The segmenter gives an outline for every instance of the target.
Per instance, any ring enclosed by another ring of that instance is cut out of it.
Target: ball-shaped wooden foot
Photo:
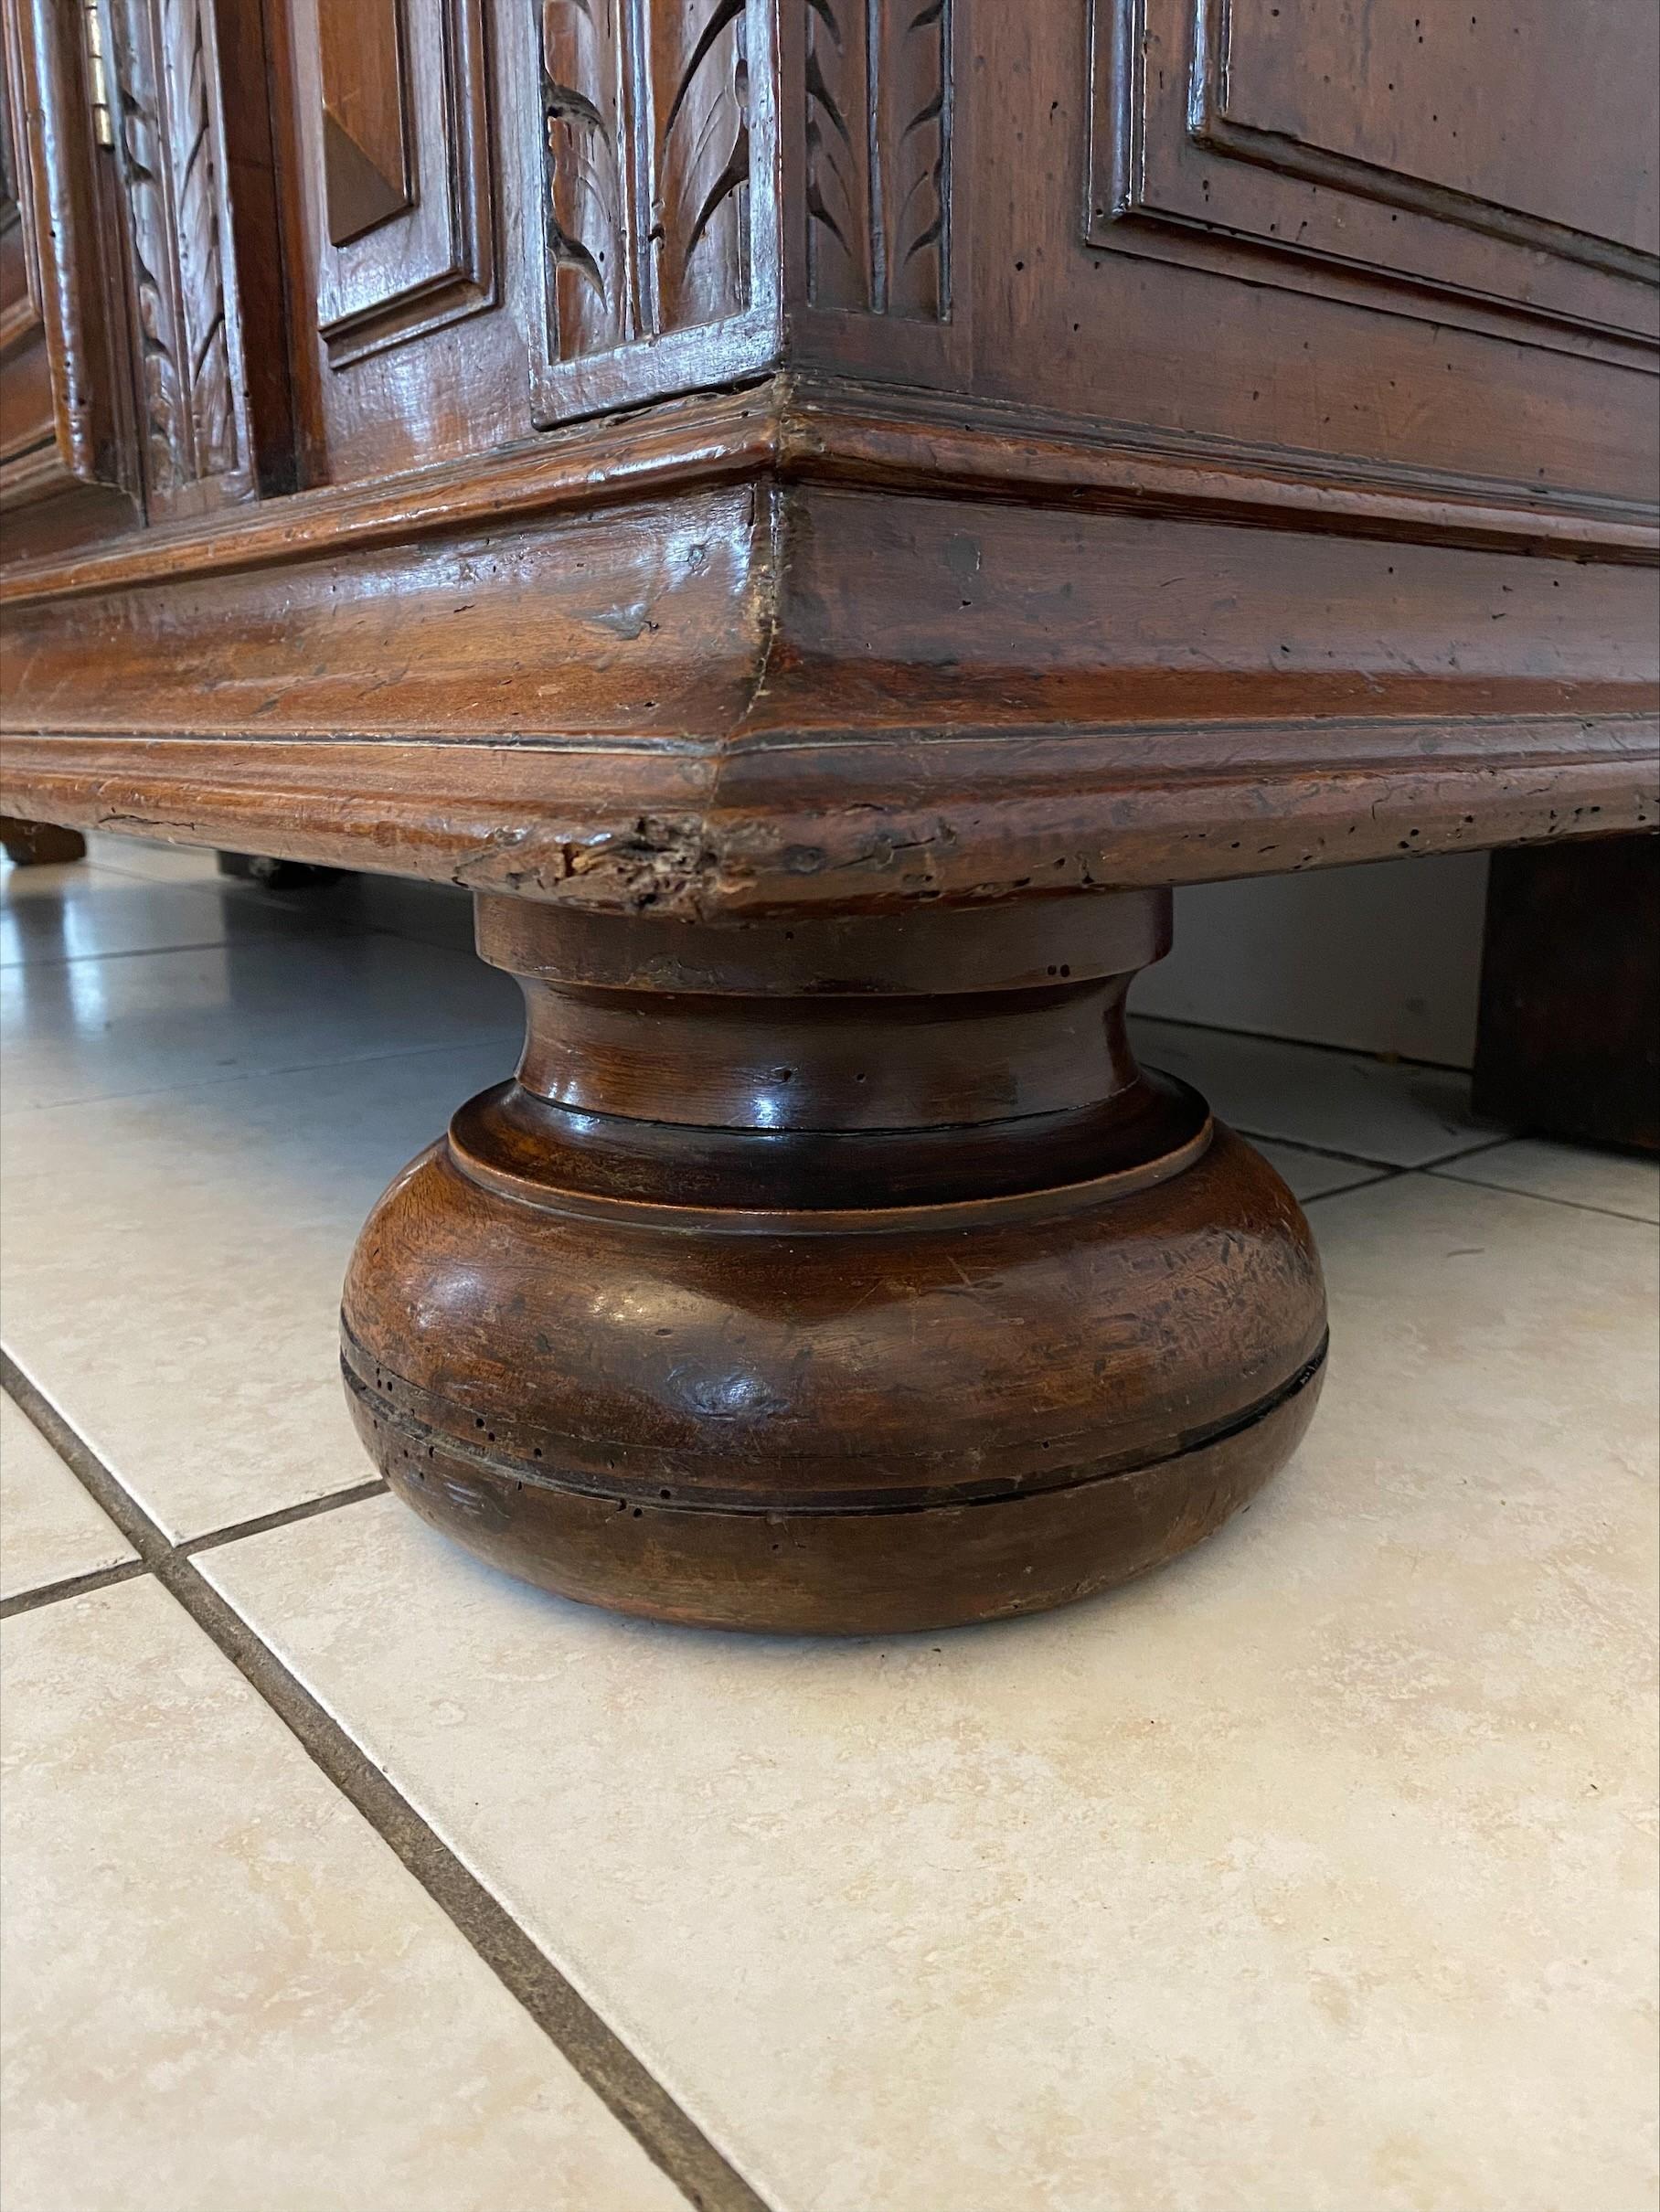
[[[1164,947],[1161,907],[1140,895],[1057,906],[1037,921],[958,918],[734,931],[485,911],[480,944],[526,980],[532,1029],[520,1079],[474,1101],[383,1197],[363,1232],[346,1290],[343,1360],[357,1426],[394,1488],[426,1518],[499,1565],[573,1598],[680,1621],[755,1629],[860,1632],[940,1627],[1063,1604],[1175,1557],[1241,1506],[1293,1450],[1314,1408],[1325,1354],[1324,1292],[1306,1223],[1278,1175],[1183,1087],[1141,1075],[1123,1041],[1126,977]]]

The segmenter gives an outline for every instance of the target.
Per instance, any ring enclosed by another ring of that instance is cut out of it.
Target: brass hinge
[[[113,119],[110,104],[101,20],[96,0],[83,0],[83,8],[93,127],[96,143],[102,148],[113,148],[115,142]]]

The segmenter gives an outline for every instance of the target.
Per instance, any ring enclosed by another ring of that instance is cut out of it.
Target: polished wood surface
[[[489,955],[526,979],[531,1037],[518,1087],[472,1107],[375,1215],[347,1292],[348,1366],[372,1444],[412,1500],[556,1586],[687,1616],[849,1625],[963,1618],[1066,1595],[1179,1547],[1259,1481],[1306,1418],[1318,1292],[1294,1207],[1233,1139],[1187,1157],[1192,1111],[1123,1063],[1114,987],[1097,942],[1173,884],[1448,850],[1601,839],[1660,824],[1654,14],[1647,0],[1606,0],[1592,23],[1530,0],[1483,10],[1174,0],[5,0],[14,211],[0,210],[0,602],[5,621],[0,792],[14,815],[452,881],[479,893]],[[627,1283],[753,1349],[756,1422],[675,1411]],[[995,1494],[966,1502],[952,1486],[983,1441],[936,1402],[920,1347],[983,1425]],[[425,1424],[442,1483],[423,1492],[397,1456]],[[1053,945],[1053,977],[1003,966],[1025,931]],[[649,1509],[641,1486],[669,1435],[677,1470]],[[1021,1452],[1048,1441],[1067,1480],[1036,1484]],[[836,1484],[861,1445],[875,1456],[867,1495]]]

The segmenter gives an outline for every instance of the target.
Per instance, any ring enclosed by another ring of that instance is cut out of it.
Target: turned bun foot
[[[342,1316],[345,1376],[359,1431],[396,1491],[427,1519],[496,1564],[573,1598],[678,1621],[753,1630],[866,1632],[941,1627],[1058,1606],[1185,1551],[1243,1505],[1293,1450],[1314,1408],[1325,1354],[1324,1291],[1306,1223],[1279,1176],[1184,1087],[1139,1071],[1127,1050],[1122,1009],[1130,976],[1165,948],[1166,901],[1141,893],[1051,900],[1025,909],[714,926],[561,914],[505,899],[481,902],[480,950],[522,978],[531,1016],[520,1078],[473,1101],[379,1201],[354,1255]]]

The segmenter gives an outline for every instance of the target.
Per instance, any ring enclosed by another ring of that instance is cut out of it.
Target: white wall
[[[1485,855],[1460,854],[1189,888],[1176,893],[1175,948],[1167,959],[1137,980],[1130,1005],[1143,1014],[1467,1068],[1473,1059],[1487,866]]]

